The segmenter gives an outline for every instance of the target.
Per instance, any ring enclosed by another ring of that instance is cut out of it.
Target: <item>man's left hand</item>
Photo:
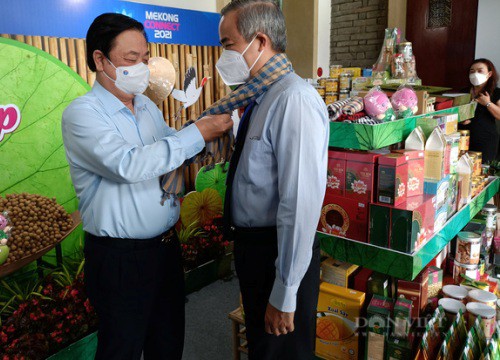
[[[268,303],[265,316],[265,331],[269,334],[273,334],[277,336],[281,335],[285,335],[289,333],[294,331],[294,312],[283,312],[277,309],[269,303]]]

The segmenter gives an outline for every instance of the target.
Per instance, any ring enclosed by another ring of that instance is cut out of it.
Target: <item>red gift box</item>
[[[345,188],[346,164],[346,152],[340,151],[328,150],[328,162],[327,187],[326,191],[334,195],[344,196]]]
[[[411,312],[412,319],[418,319],[427,305],[428,295],[428,269],[426,268],[412,281],[398,280],[398,284],[397,295],[398,298],[404,298],[412,301],[412,314]]]
[[[369,277],[372,275],[373,271],[367,268],[363,268],[355,275],[354,280],[354,290],[362,292],[367,293],[367,285]]]
[[[351,199],[364,202],[374,202],[374,195],[376,172],[376,163],[380,154],[369,153],[365,152],[346,152],[346,189],[345,196]]]
[[[378,161],[377,202],[393,205],[398,205],[405,201],[407,196],[408,168],[407,157],[403,154],[392,153],[378,157]]]
[[[318,231],[336,236],[340,236],[359,241],[367,242],[368,220],[368,203],[326,193],[321,212],[320,219],[318,226]]]
[[[407,196],[410,197],[418,195],[422,195],[424,192],[424,158],[425,154],[424,151],[418,150],[396,150],[393,152],[407,155],[408,169]]]

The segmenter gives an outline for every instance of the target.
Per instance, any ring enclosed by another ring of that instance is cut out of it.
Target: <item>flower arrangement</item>
[[[17,284],[11,285],[3,282],[4,287],[13,297],[4,303],[0,313],[3,319],[0,329],[0,360],[44,359],[97,329],[97,317],[84,291],[83,260],[76,273],[72,274],[64,265],[60,271],[55,271],[50,274],[41,282],[31,289],[40,290],[30,292],[20,303],[15,305],[13,299],[18,298],[20,288]]]
[[[177,232],[180,240],[184,265],[184,269],[187,271],[211,260],[217,259],[223,256],[230,244],[226,239],[225,241],[222,230],[222,217],[216,217],[199,227],[197,223],[193,223],[186,227],[180,225]]]

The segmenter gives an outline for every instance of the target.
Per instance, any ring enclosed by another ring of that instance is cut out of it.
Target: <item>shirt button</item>
[[[233,231],[237,230],[236,229],[235,226],[230,226],[230,230]]]

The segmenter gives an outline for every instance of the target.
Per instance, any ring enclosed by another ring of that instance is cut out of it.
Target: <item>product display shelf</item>
[[[460,121],[464,121],[473,117],[477,104],[474,102],[471,103],[425,114],[385,123],[374,125],[368,125],[338,122],[330,122],[330,136],[329,147],[345,148],[361,150],[372,150],[377,149],[403,141],[410,133],[415,128],[417,119],[422,118],[426,118],[438,115],[458,114]]]
[[[45,247],[39,251],[34,254],[29,255],[9,264],[0,265],[0,278],[4,277],[18,270],[36,260],[39,261],[41,257],[54,248],[56,249],[56,255],[58,263],[62,263],[62,252],[60,244],[73,230],[81,224],[81,220],[79,211],[76,211],[70,214],[73,221],[73,225],[71,227],[62,237],[59,241],[50,245]]]
[[[334,258],[368,268],[378,272],[406,280],[413,280],[421,271],[467,224],[499,190],[500,181],[499,177],[492,177],[488,186],[467,205],[449,219],[442,229],[437,233],[418,250],[412,254],[407,254],[357,241],[318,232],[317,234],[321,242],[321,249]]]

